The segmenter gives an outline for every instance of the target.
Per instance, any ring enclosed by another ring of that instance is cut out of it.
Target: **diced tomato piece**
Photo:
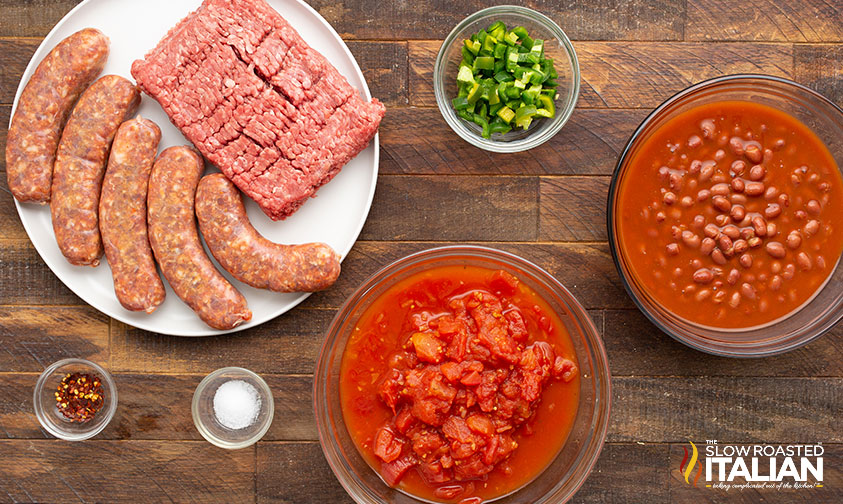
[[[453,478],[450,471],[444,469],[439,461],[435,461],[430,463],[421,463],[419,466],[419,472],[428,484],[441,484],[452,480]]]
[[[519,284],[519,280],[508,272],[500,270],[493,273],[490,283],[491,288],[495,291],[503,295],[510,296],[516,292]]]
[[[454,362],[448,361],[440,365],[440,370],[447,380],[451,382],[455,382],[459,379],[461,372],[460,366]]]
[[[406,434],[409,429],[415,422],[414,418],[409,407],[404,407],[396,416],[394,422],[396,427],[402,434]]]
[[[474,414],[466,417],[466,423],[472,431],[488,436],[492,436],[495,432],[495,427],[493,423],[486,415],[480,414]]]
[[[513,309],[506,312],[505,316],[508,322],[508,328],[512,338],[518,341],[525,341],[528,335],[528,331],[522,315],[517,309]]]
[[[440,499],[446,499],[450,500],[456,497],[464,492],[463,486],[459,485],[449,485],[447,486],[438,487],[434,492],[434,496]]]
[[[395,486],[410,468],[418,464],[417,459],[411,455],[406,455],[392,462],[381,464],[381,473],[384,479],[389,486]]]
[[[455,334],[459,331],[460,325],[457,320],[450,316],[444,316],[437,319],[438,323],[438,331],[441,335],[446,336],[450,336]]]
[[[462,443],[469,443],[473,441],[473,435],[465,420],[457,416],[451,416],[442,424],[442,431],[449,439],[456,440]]]
[[[494,465],[497,461],[497,451],[499,444],[499,437],[494,435],[490,440],[486,447],[484,454],[484,463],[488,465]]]
[[[470,386],[478,386],[481,382],[481,375],[476,371],[471,371],[465,375],[460,381],[463,385]]]
[[[397,440],[393,432],[387,427],[381,427],[376,436],[374,454],[385,462],[392,462],[400,456],[402,449],[402,443]]]
[[[445,454],[440,458],[440,462],[443,468],[448,469],[452,467],[453,467],[454,463],[453,459],[449,454]]]
[[[484,463],[480,454],[477,454],[469,459],[463,461],[464,463],[455,466],[454,473],[456,480],[461,481],[480,478],[493,470],[495,466],[489,465]]]
[[[399,398],[402,387],[403,377],[397,370],[391,369],[382,381],[379,387],[379,394],[382,400],[395,412],[397,403]]]
[[[422,361],[433,363],[438,363],[442,360],[444,352],[444,348],[441,341],[435,337],[432,333],[426,332],[416,332],[410,338],[418,358]]]
[[[576,375],[578,370],[576,365],[570,360],[557,355],[555,361],[553,370],[554,374],[562,379],[566,383],[571,381]]]
[[[440,449],[444,447],[446,443],[442,436],[437,432],[427,430],[423,430],[414,434],[412,438],[413,444],[413,450],[417,455],[423,459],[428,459],[430,455],[436,454]]]

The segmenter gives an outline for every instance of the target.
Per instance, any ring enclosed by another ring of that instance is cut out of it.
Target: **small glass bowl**
[[[843,110],[822,95],[806,87],[786,79],[765,75],[739,74],[710,79],[691,86],[669,98],[652,112],[635,131],[620,156],[612,178],[608,194],[607,225],[612,256],[626,290],[640,310],[663,332],[692,348],[716,355],[732,357],[763,357],[783,353],[804,345],[826,332],[843,318],[843,264],[838,260],[827,282],[812,299],[800,308],[781,319],[759,326],[735,329],[724,329],[692,323],[664,308],[637,279],[623,251],[618,225],[618,218],[625,210],[619,207],[619,192],[627,172],[626,167],[637,151],[655,130],[681,113],[707,103],[722,101],[743,101],[763,104],[787,113],[805,124],[824,142],[839,167],[843,171]]]
[[[34,407],[36,415],[42,427],[55,437],[69,441],[79,441],[88,439],[98,434],[109,424],[117,409],[117,391],[115,383],[111,375],[102,367],[96,363],[83,359],[71,358],[58,361],[47,367],[37,380],[33,396]],[[103,403],[102,407],[91,420],[83,423],[70,421],[56,407],[55,393],[62,380],[67,374],[76,372],[96,375],[100,377],[103,391]]]
[[[340,398],[340,368],[347,341],[359,318],[386,290],[407,277],[430,268],[452,265],[470,265],[507,271],[531,288],[557,312],[569,333],[575,350],[581,375],[581,385],[577,413],[567,440],[548,466],[526,485],[507,495],[491,500],[498,504],[561,504],[570,499],[588,477],[601,451],[608,428],[611,398],[610,375],[605,347],[589,315],[568,290],[545,270],[522,258],[496,249],[474,246],[449,246],[426,250],[402,258],[383,268],[368,279],[346,300],[329,327],[317,364],[314,380],[314,403],[317,427],[321,446],[329,464],[339,481],[355,502],[362,504],[420,504],[429,502],[388,486],[360,454],[345,425]]]
[[[193,420],[197,429],[206,440],[219,447],[227,449],[238,449],[248,447],[262,438],[270,427],[274,414],[274,400],[271,389],[260,376],[249,370],[238,367],[225,367],[212,372],[201,381],[194,392],[191,408]],[[261,401],[259,413],[254,423],[247,427],[240,429],[231,429],[224,426],[215,417],[213,401],[218,388],[224,383],[231,380],[241,380],[252,385],[257,391]]]
[[[580,73],[578,61],[574,48],[564,31],[550,18],[534,10],[519,6],[503,5],[486,8],[467,17],[452,30],[442,45],[436,59],[433,76],[434,92],[439,109],[448,125],[462,138],[476,147],[492,152],[509,153],[524,151],[540,145],[558,133],[571,116],[579,95],[580,85]],[[456,80],[462,55],[461,50],[464,40],[498,20],[502,21],[509,27],[524,26],[532,38],[544,40],[545,54],[553,59],[559,77],[555,80],[560,84],[557,89],[559,97],[556,101],[556,117],[535,120],[527,130],[517,128],[505,134],[493,134],[489,140],[482,137],[480,126],[459,117],[453,108],[451,101],[458,93]]]

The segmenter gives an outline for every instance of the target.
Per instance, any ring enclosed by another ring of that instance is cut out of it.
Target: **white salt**
[[[213,401],[214,413],[220,424],[232,430],[243,429],[253,424],[257,419],[261,406],[261,399],[257,390],[253,385],[242,380],[231,380],[224,383],[216,390]]]

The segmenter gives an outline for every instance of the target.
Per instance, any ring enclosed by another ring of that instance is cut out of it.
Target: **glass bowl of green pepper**
[[[471,144],[487,151],[507,153],[524,151],[542,144],[558,133],[571,116],[579,94],[580,74],[576,53],[566,34],[553,20],[534,10],[520,6],[504,5],[486,8],[469,16],[453,29],[441,46],[434,66],[434,90],[438,106],[446,122],[458,135]]]

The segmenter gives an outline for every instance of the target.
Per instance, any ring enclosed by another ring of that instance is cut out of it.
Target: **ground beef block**
[[[199,8],[177,24],[144,59],[133,62],[132,73],[141,89],[159,102],[172,121],[197,148],[245,193],[256,201],[272,220],[284,219],[295,211],[324,184],[331,180],[345,164],[366,147],[375,134],[386,109],[376,98],[367,103],[324,57],[305,43],[288,22],[263,0],[206,0]]]

